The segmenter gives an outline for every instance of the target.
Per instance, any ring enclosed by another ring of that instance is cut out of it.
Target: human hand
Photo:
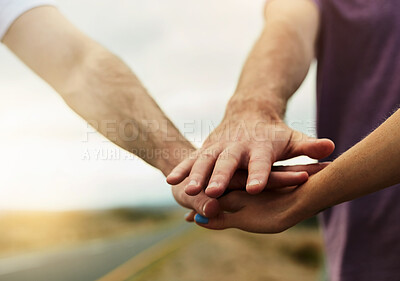
[[[185,191],[185,187],[187,183],[188,179],[187,179],[180,184],[172,186],[172,193],[177,203],[186,208],[191,209],[195,212],[200,214],[205,217],[213,217],[218,215],[221,210],[217,199],[211,198],[205,194],[204,190],[193,196],[188,195]],[[267,185],[267,188],[274,189],[298,185],[304,183],[308,178],[307,172],[302,172],[290,171],[286,172],[282,171],[271,172],[270,180]],[[229,189],[235,190],[242,189],[246,181],[247,176],[247,172],[243,171],[238,171],[233,177],[229,185]]]
[[[292,191],[282,192],[278,190],[268,190],[256,195],[252,195],[242,190],[237,191],[233,191],[219,199],[218,200],[222,211],[216,217],[210,218],[206,218],[192,211],[186,218],[187,221],[195,221],[198,225],[209,229],[220,230],[230,228],[237,228],[245,231],[257,233],[279,233],[316,214],[322,208],[317,206],[310,206],[307,200],[310,197],[306,194],[310,191],[306,189],[302,186]]]
[[[188,215],[187,220],[193,220],[199,225],[205,228],[219,230],[230,228],[237,228],[245,231],[259,233],[279,233],[291,227],[314,214],[306,214],[302,212],[297,212],[297,205],[299,198],[297,190],[289,192],[265,191],[256,195],[252,195],[244,191],[234,191],[222,197],[218,200],[222,211],[216,217],[210,218],[206,218],[193,212]]]
[[[194,210],[194,212],[198,213],[205,217],[213,217],[217,215],[220,211],[219,202],[214,198],[209,197],[202,191],[195,196],[191,196],[185,193],[184,189],[187,183],[187,180],[184,180],[183,182],[177,185],[174,185],[170,188],[172,189],[172,193],[177,203],[184,207],[189,209]]]
[[[195,152],[193,156],[180,163],[167,177],[167,182],[171,184],[178,184],[188,177],[185,188],[185,192],[190,195],[195,195],[202,191],[206,185],[205,194],[211,197],[217,197],[224,193],[237,168],[248,170],[249,175],[246,182],[246,191],[252,194],[260,193],[267,184],[272,164],[276,161],[287,159],[301,155],[306,155],[312,158],[319,159],[325,158],[333,152],[334,148],[333,142],[327,139],[314,139],[290,128],[282,122],[257,118],[253,116],[247,116],[239,121],[231,121],[227,118],[209,135],[202,148]]]
[[[211,198],[205,194],[204,190],[194,196],[187,195],[184,190],[187,180],[178,185],[172,186],[172,193],[177,203],[186,208],[191,209],[195,212],[200,214],[205,217],[213,217],[218,215],[221,210],[217,199]],[[308,179],[308,175],[306,171],[283,171],[272,172],[267,188],[271,189],[275,189],[302,184]],[[238,171],[233,177],[229,185],[229,189],[235,190],[242,189],[246,181],[247,175],[246,171]]]
[[[319,163],[306,165],[282,166],[273,167],[267,186],[267,190],[274,190],[278,192],[287,192],[306,182],[310,176],[318,172],[328,166],[331,163],[325,162],[327,163]],[[172,187],[174,196],[178,203],[185,207],[194,210],[186,216],[186,220],[190,222],[193,221],[196,213],[208,218],[214,217],[224,210],[216,199],[210,198],[202,191],[195,196],[189,196],[184,191],[185,182],[189,179],[186,179],[182,184]],[[235,172],[229,185],[229,190],[238,190],[243,188],[247,180],[247,172],[242,170]]]

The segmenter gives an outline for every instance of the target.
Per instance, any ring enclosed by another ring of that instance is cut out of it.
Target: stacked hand
[[[274,171],[271,172],[267,187],[268,190],[284,190],[285,187],[288,190],[307,181],[308,177],[326,167],[328,163],[320,163],[318,164],[303,165],[283,167],[273,167]],[[177,202],[184,207],[194,210],[194,214],[197,213],[205,217],[214,217],[218,215],[223,208],[220,205],[217,199],[207,196],[203,190],[195,196],[190,196],[184,191],[184,187],[186,186],[188,179],[186,179],[180,184],[172,186],[172,192]],[[230,191],[241,191],[245,185],[247,178],[247,173],[243,170],[239,170],[233,176],[228,186]],[[190,215],[186,218],[190,221]]]
[[[294,214],[292,210],[299,200],[300,189],[293,188],[306,182],[309,176],[324,168],[327,164],[319,164],[276,168],[272,166],[276,161],[288,159],[301,155],[305,155],[315,159],[323,159],[333,152],[334,144],[328,139],[314,139],[291,129],[282,122],[262,121],[255,118],[247,118],[242,122],[224,121],[208,138],[200,150],[177,166],[167,178],[168,183],[172,184],[175,198],[184,206],[195,210],[186,219],[191,221],[196,213],[199,222],[209,222],[201,225],[209,228],[218,229],[233,227],[254,232],[274,232],[281,231],[306,218],[307,214]],[[227,190],[232,191],[225,194]]]

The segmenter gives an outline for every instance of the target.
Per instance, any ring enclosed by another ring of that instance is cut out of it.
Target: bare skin
[[[196,150],[191,143],[185,139],[153,100],[133,72],[117,57],[84,34],[67,20],[56,8],[43,6],[30,10],[18,18],[12,25],[3,39],[3,43],[29,67],[56,90],[64,100],[74,111],[91,124],[106,137],[124,149],[133,153],[160,170],[166,175],[190,153]],[[172,192],[178,203],[197,212],[211,217],[217,215],[220,210],[218,200],[206,196],[204,192],[200,192],[197,196],[190,196],[184,193],[184,184],[172,186]],[[271,187],[302,184],[308,179],[307,170],[312,168],[305,167],[301,172],[278,173],[272,177]],[[231,185],[234,189],[238,179],[245,180],[248,174],[238,174]]]
[[[308,181],[292,191],[287,192],[265,191],[257,195],[252,195],[244,191],[233,191],[218,200],[223,211],[216,217],[208,219],[208,223],[197,223],[202,226],[211,229],[239,228],[246,231],[264,233],[274,233],[283,231],[299,222],[316,214],[323,209],[384,189],[400,182],[400,175],[398,171],[400,163],[400,110],[398,110],[379,127],[368,136],[339,157],[326,168],[310,177]],[[267,36],[265,30],[260,40],[253,51],[259,56],[260,66],[254,61],[253,69],[261,69],[263,59],[268,61],[270,54],[255,50],[269,49],[270,40],[283,40],[284,45],[298,45],[300,50],[313,50],[319,23],[318,18],[318,8],[306,0],[293,1],[289,0],[274,0],[267,3],[266,16],[266,30],[273,29],[272,21],[277,20],[280,24],[276,30],[278,37]],[[301,57],[307,53],[288,52],[283,46],[280,51],[277,47],[275,56],[284,56],[290,61],[297,61],[302,73],[308,68],[309,61],[305,60],[301,63]],[[278,82],[287,77],[288,85],[299,85],[302,76],[284,76],[278,69],[276,78]],[[269,95],[272,104],[282,100],[278,94],[278,98]],[[195,211],[187,217],[187,221],[194,221]],[[291,68],[293,64],[281,64],[281,68]],[[282,21],[276,19],[274,15],[287,19]],[[263,82],[256,79],[252,81],[257,85]],[[293,34],[290,38],[284,34]],[[271,56],[270,61],[275,61]],[[268,80],[265,76],[262,80]],[[204,218],[199,219],[204,222]]]
[[[91,124],[101,133],[120,147],[137,155],[150,164],[159,169],[166,175],[188,154],[196,149],[179,132],[150,96],[138,79],[133,73],[121,60],[83,33],[68,21],[56,8],[43,6],[30,10],[18,18],[12,25],[3,39],[3,43],[29,67],[56,90],[64,100],[74,111]],[[176,186],[171,189],[180,204],[200,212],[209,204],[214,215],[219,211],[218,202],[202,193],[194,197],[189,196],[184,193],[183,187]],[[158,151],[163,152],[162,156],[156,156]]]
[[[197,224],[210,229],[238,228],[249,232],[268,233],[275,233],[283,231],[303,220],[312,216],[324,209],[343,202],[355,199],[391,186],[400,183],[400,175],[398,171],[400,164],[400,109],[367,137],[354,146],[339,157],[323,170],[310,177],[308,181],[292,192],[282,193],[267,191],[255,196],[249,194],[243,191],[233,191],[219,200],[222,208],[225,212],[221,212],[217,217],[209,219],[207,224]],[[193,213],[186,219],[192,221],[195,213]]]
[[[313,58],[315,40],[318,29],[318,11],[314,4],[307,0],[272,0],[266,7],[266,17],[264,30],[245,63],[236,91],[227,106],[223,121],[209,136],[200,150],[177,166],[167,177],[168,184],[177,184],[181,182],[187,177],[185,190],[188,195],[196,195],[205,188],[205,193],[211,197],[217,197],[224,193],[227,188],[231,178],[237,169],[247,169],[249,174],[246,184],[247,193],[254,194],[260,193],[266,187],[272,166],[275,161],[287,159],[301,155],[306,155],[312,158],[321,159],[326,157],[334,151],[334,143],[327,139],[316,140],[291,129],[282,121],[287,101],[303,81]]]

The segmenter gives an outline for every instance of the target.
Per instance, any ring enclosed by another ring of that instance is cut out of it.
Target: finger
[[[281,188],[288,186],[296,186],[302,184],[307,181],[309,176],[308,171],[302,171],[300,168],[298,173],[296,168],[292,169],[290,165],[288,169],[286,166],[272,166],[273,171],[270,174],[266,187],[270,189]],[[228,186],[228,189],[233,190],[241,189],[245,189],[246,184],[247,180],[247,173],[243,170],[238,170],[233,176]],[[327,165],[319,165],[322,167],[314,167],[308,170],[323,169],[321,168]],[[303,166],[308,166],[307,164]]]
[[[180,183],[188,176],[193,165],[196,159],[192,158],[188,158],[183,161],[175,167],[167,177],[166,179],[167,183],[172,185],[176,185]]]
[[[286,172],[290,171],[295,172],[300,172],[304,171],[308,173],[308,175],[312,175],[320,171],[329,165],[332,162],[321,162],[323,163],[318,163],[303,165],[282,166],[274,166],[272,167],[272,171],[277,171]]]
[[[231,148],[225,149],[219,156],[217,160],[211,177],[208,185],[205,192],[208,196],[216,198],[222,195],[226,189],[233,175],[237,169],[241,162],[243,153],[244,153],[243,148],[236,146]]]
[[[243,208],[248,199],[250,195],[247,192],[243,191],[233,191],[218,199],[219,204],[221,211],[234,212],[236,212]]]
[[[245,189],[246,184],[247,180],[248,174],[246,170],[237,170],[232,177],[232,178],[228,186],[228,188],[233,190],[238,189]]]
[[[193,199],[192,204],[192,208],[198,212],[196,213],[199,213],[207,217],[213,217],[215,216],[220,212],[220,208],[219,203],[217,199],[208,197],[204,192],[204,190],[203,189],[200,193],[195,196],[192,196]]]
[[[185,214],[185,220],[188,222],[194,222],[194,217],[196,214],[196,212],[192,210],[192,211],[189,212]]]
[[[271,169],[272,164],[271,157],[270,153],[263,149],[257,149],[252,151],[249,162],[248,169],[248,173],[249,173],[246,186],[246,189],[249,194],[257,194],[261,192],[266,186]]]
[[[306,135],[299,132],[295,131],[292,136],[289,145],[289,152],[287,156],[286,154],[286,159],[302,155],[305,155],[311,158],[316,159],[321,159],[326,157],[330,155],[334,151],[335,145],[331,140],[327,139],[317,139],[309,137]]]
[[[195,216],[195,223],[200,226],[205,228],[217,230],[221,230],[229,228],[233,228],[237,225],[242,225],[246,223],[243,219],[240,213],[225,213],[221,212],[219,215],[213,218],[206,218],[197,213]]]
[[[217,215],[220,211],[219,203],[217,199],[208,197],[203,190],[195,196],[190,196],[185,193],[184,189],[180,186],[172,186],[173,190],[173,195],[176,201],[181,205],[187,208],[192,209],[201,214],[207,217],[212,217]]]
[[[221,148],[217,148],[213,149],[209,149],[205,150],[200,153],[191,170],[189,177],[188,183],[185,188],[185,192],[189,195],[195,195],[199,193],[204,188],[206,181],[211,173],[217,158],[221,152]]]
[[[309,176],[307,172],[281,172],[275,171],[277,172],[271,172],[268,181],[266,188],[271,189],[284,188],[290,186],[295,186],[300,185],[306,182],[307,181]]]

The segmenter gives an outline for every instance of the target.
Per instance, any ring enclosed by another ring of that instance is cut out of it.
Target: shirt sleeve
[[[36,7],[48,5],[55,6],[55,0],[0,0],[0,41],[8,30],[14,21],[24,13],[29,10]]]

